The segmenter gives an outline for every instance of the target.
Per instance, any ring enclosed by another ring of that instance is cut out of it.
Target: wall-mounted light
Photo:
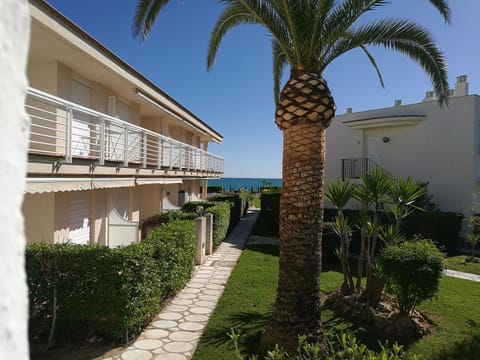
[[[388,143],[390,140],[390,138],[386,136],[385,135],[382,139],[382,140],[384,143]]]

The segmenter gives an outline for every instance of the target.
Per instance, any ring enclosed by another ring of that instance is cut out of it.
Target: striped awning
[[[135,185],[135,179],[133,178],[92,178],[92,189],[116,188],[127,187],[134,187]]]
[[[91,190],[91,178],[26,178],[26,187],[25,192],[30,193],[40,193],[55,192],[72,191]]]

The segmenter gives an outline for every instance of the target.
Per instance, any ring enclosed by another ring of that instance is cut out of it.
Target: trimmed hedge
[[[225,238],[229,229],[230,215],[231,208],[230,203],[224,202],[219,202],[214,206],[210,207],[204,212],[213,214],[213,244],[214,248],[218,247]]]
[[[410,238],[417,234],[421,235],[425,238],[433,240],[442,251],[446,251],[448,255],[453,255],[456,251],[456,243],[459,232],[461,228],[464,215],[459,213],[435,211],[427,211],[425,212],[416,212],[408,216],[405,220],[403,225],[404,231],[409,238]]]
[[[174,211],[167,211],[167,212],[155,214],[155,215],[142,221],[141,226],[142,239],[146,238],[148,234],[150,234],[153,229],[163,224],[168,223],[175,220],[193,220],[199,216],[195,212]]]
[[[195,213],[198,206],[203,206],[204,210],[208,209],[208,208],[216,205],[216,202],[212,201],[195,201],[193,202],[189,202],[185,203],[182,207],[182,211],[189,213]]]
[[[193,269],[196,244],[195,224],[191,221],[176,220],[158,228],[143,242],[116,249],[112,249],[97,245],[45,244],[30,244],[26,250],[26,267],[29,290],[30,315],[29,332],[31,341],[44,340],[48,337],[53,318],[54,290],[57,298],[57,317],[54,338],[57,342],[83,338],[94,329],[107,338],[123,341],[136,334],[158,313],[163,300],[174,292],[188,280]]]

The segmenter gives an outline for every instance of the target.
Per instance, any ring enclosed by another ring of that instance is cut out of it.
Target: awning
[[[182,179],[178,178],[137,178],[136,180],[136,184],[139,185],[160,184],[179,184],[183,182]]]
[[[91,190],[91,178],[26,178],[26,187],[25,192],[30,193],[38,193],[55,192],[70,191]]]
[[[133,178],[93,178],[92,181],[92,189],[116,188],[127,187],[134,187],[135,185],[135,179]]]

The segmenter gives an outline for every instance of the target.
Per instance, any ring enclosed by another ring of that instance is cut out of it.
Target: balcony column
[[[208,182],[207,178],[203,178],[202,181],[202,192],[201,196],[202,200],[207,200],[207,190]],[[208,141],[204,141],[206,142],[202,142],[202,150],[206,152],[208,151]],[[208,157],[206,161],[208,164]]]

